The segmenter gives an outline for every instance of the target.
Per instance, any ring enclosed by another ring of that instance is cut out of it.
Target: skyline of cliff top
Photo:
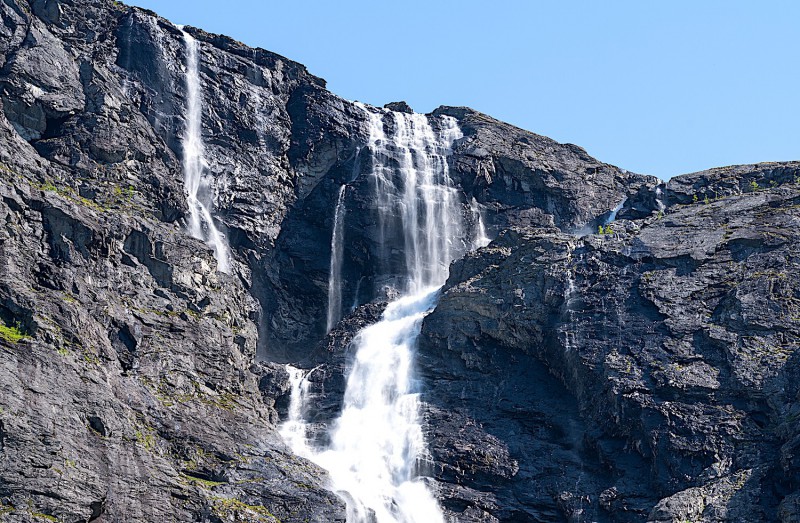
[[[172,21],[231,36],[251,46],[269,49],[306,65],[309,71],[326,79],[331,90],[342,97],[378,105],[404,99],[418,112],[427,112],[440,105],[467,105],[504,121],[563,142],[578,144],[600,160],[661,179],[719,166],[774,161],[790,161],[800,158],[800,133],[794,123],[800,116],[795,87],[800,73],[792,64],[800,49],[791,24],[800,17],[800,3],[782,2],[756,6],[745,2],[711,2],[701,5],[683,1],[661,6],[641,6],[629,1],[608,5],[571,2],[543,6],[511,1],[505,8],[488,8],[474,0],[459,4],[457,9],[444,3],[411,2],[402,10],[358,0],[340,4],[301,2],[277,4],[246,0],[233,3],[179,0],[167,3],[150,0],[133,0],[128,3],[150,9]]]

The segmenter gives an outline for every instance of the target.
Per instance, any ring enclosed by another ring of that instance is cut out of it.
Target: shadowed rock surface
[[[613,222],[613,233],[576,238],[553,229],[513,228],[505,231],[490,245],[454,264],[437,309],[425,319],[420,360],[428,382],[425,395],[439,477],[447,481],[445,505],[468,521],[795,521],[797,496],[796,431],[798,285],[798,163],[735,169],[773,189],[738,191],[709,203],[675,204],[645,220]],[[667,184],[666,195],[712,183],[707,172],[673,179]]]
[[[344,502],[326,487],[325,471],[291,453],[276,431],[288,403],[287,362],[316,369],[309,377],[314,402],[309,415],[319,442],[339,409],[353,333],[378,319],[404,268],[400,236],[381,244],[377,235],[366,108],[333,95],[299,63],[198,29],[185,28],[198,40],[205,152],[217,226],[227,235],[234,257],[231,274],[218,273],[211,248],[186,233],[181,141],[186,127],[185,45],[180,29],[150,12],[104,0],[6,0],[0,4],[0,500],[0,521],[131,522],[172,521],[344,522]],[[464,136],[455,142],[448,164],[461,199],[468,240],[476,234],[475,208],[481,213],[494,243],[455,262],[436,310],[425,320],[419,352],[435,489],[449,516],[463,522],[590,521],[800,521],[798,393],[798,163],[775,163],[714,169],[661,182],[596,161],[581,148],[529,133],[467,108],[441,107],[432,114],[456,117]],[[331,234],[339,188],[346,183],[341,322],[325,333]],[[593,235],[624,201],[609,234]],[[406,102],[394,102],[387,110],[409,112]]]

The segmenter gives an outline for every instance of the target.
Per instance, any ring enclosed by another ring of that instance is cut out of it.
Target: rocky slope
[[[644,220],[616,220],[606,234],[577,238],[552,228],[509,228],[489,246],[455,263],[438,307],[426,320],[421,343],[434,450],[447,507],[473,521],[797,521],[797,356],[800,309],[798,298],[800,163],[744,166],[677,177],[661,188],[664,208]],[[646,204],[633,198],[620,216]]]
[[[312,382],[320,438],[341,400],[348,341],[356,330],[378,318],[390,285],[403,270],[400,238],[381,245],[376,235],[367,114],[363,106],[338,98],[297,62],[198,29],[186,28],[199,42],[204,139],[218,225],[227,234],[234,257],[231,274],[218,273],[212,250],[186,233],[181,139],[186,129],[185,47],[182,30],[149,12],[104,0],[5,0],[0,5],[0,384],[0,519],[11,521],[345,521],[343,500],[326,490],[325,472],[290,453],[275,430],[287,403],[288,377],[280,362],[320,366]],[[495,242],[455,263],[438,307],[426,320],[419,348],[437,492],[448,513],[458,521],[798,521],[796,370],[798,303],[796,236],[799,164],[769,164],[721,169],[675,178],[665,185],[597,161],[582,150],[510,126],[466,108],[441,107],[433,113],[455,117],[465,136],[454,144],[449,170],[459,189],[469,236],[477,226],[471,207],[481,209]],[[347,184],[341,300],[354,309],[326,336],[326,303],[333,211],[341,184]],[[626,200],[608,234],[592,234]]]

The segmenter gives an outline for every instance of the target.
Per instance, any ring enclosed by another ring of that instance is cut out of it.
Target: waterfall
[[[327,322],[326,331],[330,331],[341,316],[341,304],[342,300],[341,291],[341,271],[343,260],[343,251],[342,247],[345,209],[344,200],[346,189],[346,185],[342,185],[339,191],[337,202],[334,213],[334,219],[331,238],[331,252],[328,287],[328,297]]]
[[[280,428],[280,433],[296,454],[305,457],[310,457],[312,453],[307,442],[307,427],[304,419],[309,387],[308,378],[312,371],[307,374],[301,369],[286,365],[286,369],[289,375],[290,391],[290,402],[288,412],[288,420]]]
[[[480,207],[475,198],[472,198],[470,205],[470,209],[475,229],[475,236],[473,240],[473,247],[475,249],[487,246],[492,241],[487,235],[482,213]]]
[[[666,208],[666,207],[662,200],[662,190],[660,187],[656,186],[655,191],[655,201],[657,205],[658,211],[660,214],[664,214],[663,213]]]
[[[564,331],[565,337],[565,349],[568,354],[573,349],[574,345],[573,340],[575,336],[574,330],[575,302],[578,297],[577,287],[576,289],[574,271],[571,267],[566,270],[567,280],[567,284],[564,295],[564,303],[567,311],[568,321]]]
[[[434,131],[425,115],[390,112],[368,111],[370,137],[369,145],[373,156],[372,173],[381,242],[386,243],[387,229],[394,222],[397,215],[401,216],[406,272],[406,292],[416,293],[427,287],[442,285],[446,279],[449,263],[464,250],[462,225],[458,192],[451,184],[447,159],[450,145],[462,135],[454,119],[445,116],[440,120],[438,132]],[[388,138],[384,129],[384,120],[390,116],[394,134]]]
[[[212,248],[220,271],[227,273],[230,269],[229,249],[224,236],[215,225],[211,212],[212,196],[210,180],[206,173],[207,163],[204,156],[204,145],[202,139],[202,96],[198,66],[198,44],[190,34],[182,30],[186,48],[186,91],[187,95],[186,114],[186,127],[182,141],[184,159],[183,164],[189,214],[188,230],[193,237],[203,240]]]
[[[621,200],[619,204],[614,207],[607,218],[603,223],[603,225],[607,225],[611,223],[616,220],[616,217],[618,213],[623,207],[627,200],[627,197]]]
[[[375,186],[375,202],[381,242],[388,238],[389,227],[401,227],[405,262],[404,289],[400,297],[388,305],[379,321],[361,330],[350,344],[355,359],[347,375],[347,383],[340,416],[333,424],[328,448],[309,450],[302,427],[303,441],[294,441],[291,431],[286,439],[295,451],[308,457],[329,471],[333,488],[348,501],[348,523],[443,523],[443,516],[437,502],[420,475],[426,467],[428,456],[419,410],[419,394],[414,363],[416,343],[424,317],[434,308],[441,287],[447,278],[449,263],[466,250],[461,212],[463,208],[449,175],[447,159],[452,142],[462,136],[455,120],[449,117],[437,118],[435,130],[426,116],[371,109],[361,106],[367,112],[370,129],[370,148],[373,158],[371,176]],[[284,426],[286,431],[303,423],[301,409],[290,409],[289,419]],[[302,387],[297,387],[297,398],[302,397]]]

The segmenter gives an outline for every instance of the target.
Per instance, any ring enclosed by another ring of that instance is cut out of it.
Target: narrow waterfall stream
[[[473,239],[473,245],[475,248],[486,247],[491,241],[487,234],[482,210],[474,197],[473,197],[470,203],[470,209],[475,227],[475,235]]]
[[[610,212],[609,216],[605,219],[603,225],[607,225],[611,223],[616,220],[616,217],[618,213],[623,207],[627,200],[627,198],[622,199]]]
[[[329,471],[333,489],[347,500],[349,523],[443,523],[443,515],[434,496],[420,477],[428,457],[420,413],[415,364],[416,341],[424,318],[435,306],[440,288],[446,280],[450,262],[475,244],[461,240],[465,235],[462,213],[465,208],[449,176],[447,158],[453,141],[462,136],[454,118],[440,117],[434,129],[425,115],[386,111],[363,107],[369,117],[372,160],[371,178],[375,186],[375,204],[382,240],[388,237],[389,227],[402,227],[406,269],[399,298],[389,304],[378,322],[361,330],[350,344],[355,357],[347,376],[347,384],[340,416],[331,427],[329,448],[316,449],[309,447],[303,415],[307,388],[302,372],[290,367],[292,394],[288,421],[282,427],[282,434],[295,452],[312,460]],[[340,226],[337,209],[333,235],[337,237],[336,227]],[[477,243],[485,242],[485,233],[478,233]],[[334,266],[341,261],[331,260],[332,278]]]
[[[341,291],[341,271],[343,259],[342,244],[343,240],[344,216],[346,210],[344,200],[347,185],[341,185],[339,192],[337,202],[334,213],[334,218],[331,241],[331,254],[329,274],[327,319],[326,326],[326,332],[329,332],[341,317],[342,300]]]
[[[230,269],[229,249],[225,237],[215,225],[211,211],[212,205],[212,194],[210,181],[206,173],[207,166],[202,137],[202,92],[198,69],[199,55],[197,42],[188,32],[182,31],[186,48],[186,72],[185,76],[187,101],[185,114],[186,126],[182,140],[185,184],[189,214],[188,230],[195,238],[203,240],[212,248],[220,271],[227,273]]]

